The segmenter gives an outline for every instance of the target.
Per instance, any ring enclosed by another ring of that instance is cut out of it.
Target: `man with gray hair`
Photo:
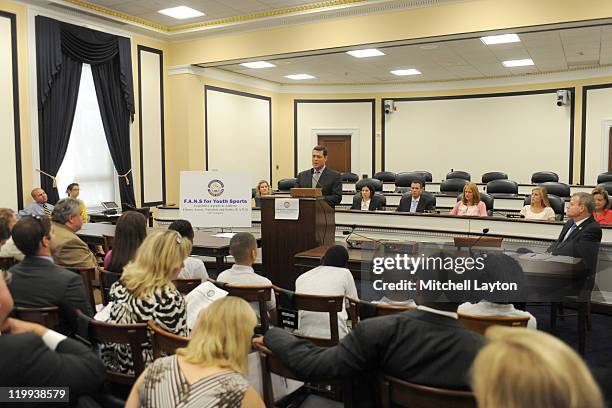
[[[56,264],[67,267],[84,268],[97,268],[96,258],[85,243],[75,233],[81,229],[83,223],[82,208],[78,200],[70,198],[66,198],[59,201],[55,206],[52,213],[52,220],[55,227],[55,250],[53,257]]]

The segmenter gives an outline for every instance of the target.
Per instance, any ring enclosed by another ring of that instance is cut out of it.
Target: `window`
[[[97,207],[104,201],[118,201],[118,189],[116,172],[110,154],[104,131],[90,65],[83,64],[78,97],[74,121],[66,154],[57,176],[58,188],[61,197],[65,196],[66,187],[73,182],[80,183],[80,199],[84,201],[88,207]]]

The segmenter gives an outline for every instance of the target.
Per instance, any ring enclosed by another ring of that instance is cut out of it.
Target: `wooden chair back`
[[[13,257],[0,257],[0,270],[4,270],[6,271],[11,267],[19,262],[18,260]]]
[[[391,304],[377,303],[376,306],[376,316],[385,316],[394,314],[402,312],[409,310],[415,310],[417,306],[411,306]]]
[[[373,317],[372,313],[366,313],[366,317],[362,317],[363,307],[368,307],[374,310],[374,316],[376,317],[381,316],[385,316],[410,310],[415,310],[416,306],[411,306],[380,303],[373,303],[361,300],[351,298],[347,298],[349,302],[349,314],[354,328],[362,318],[369,317]]]
[[[85,316],[80,310],[77,313],[80,319],[85,319],[88,323],[88,329],[87,338],[92,342],[97,344],[108,343],[126,344],[130,346],[135,375],[130,375],[113,371],[107,369],[106,374],[107,380],[112,383],[128,385],[132,385],[145,368],[143,354],[143,345],[148,342],[146,323],[130,324],[116,324],[98,321]]]
[[[271,374],[273,373],[279,376],[295,380],[300,380],[287,368],[286,368],[282,362],[271,350],[264,346],[254,342],[254,347],[258,350],[261,362],[262,387],[263,391],[263,399],[266,407],[276,407],[275,402],[272,383]]]
[[[107,305],[110,300],[109,292],[111,287],[114,283],[120,279],[121,274],[119,273],[108,271],[101,267],[100,272],[100,288],[102,300],[102,305]]]
[[[15,307],[14,311],[17,318],[25,321],[37,323],[54,330],[60,323],[59,308],[56,306],[51,306],[49,307],[33,308]]]
[[[186,295],[202,283],[202,281],[199,277],[195,279],[176,279],[172,281],[175,286],[180,293]]]
[[[260,323],[255,328],[255,333],[263,335],[267,332],[270,324],[267,306],[267,302],[271,301],[272,286],[247,286],[224,284],[223,289],[227,291],[229,296],[233,296],[241,298],[248,302],[257,302],[258,304],[260,319]]]
[[[473,393],[466,391],[453,390],[430,387],[416,384],[401,380],[386,375],[379,377],[379,407],[384,408],[396,407],[399,408],[428,408],[432,407],[441,408],[476,408],[477,406]]]
[[[458,315],[459,319],[468,329],[484,335],[484,334],[488,327],[495,325],[500,325],[512,327],[526,327],[530,318],[529,316],[517,317],[519,316],[482,316],[459,313]]]
[[[152,333],[152,345],[154,358],[156,359],[164,355],[171,355],[176,353],[176,349],[186,347],[189,341],[189,338],[170,333],[157,326],[153,321],[149,321],[147,324]]]
[[[298,311],[321,312],[329,314],[329,320],[331,337],[328,339],[315,337],[301,336],[297,336],[311,341],[315,344],[322,347],[329,347],[337,345],[339,341],[338,314],[343,309],[344,296],[319,296],[293,293],[293,302],[295,307]]]
[[[96,280],[96,268],[90,268],[70,267],[62,266],[66,269],[70,270],[79,274],[80,275],[84,285],[86,295],[87,295],[92,311],[95,312],[96,308],[95,300],[93,290],[94,286],[98,287],[99,285]]]

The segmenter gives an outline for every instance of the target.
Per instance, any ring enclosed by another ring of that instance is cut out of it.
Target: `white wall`
[[[607,133],[605,130],[607,126],[612,126],[612,88],[603,88],[599,89],[587,89],[586,94],[586,112],[585,131],[586,135],[585,168],[584,184],[588,185],[595,185],[598,174],[608,171],[608,157],[609,143]]]
[[[206,100],[207,170],[223,170],[248,171],[251,175],[251,183],[254,187],[259,180],[270,180],[271,176],[270,134],[271,130],[270,112],[271,102],[269,98],[259,98],[243,94],[228,93],[217,88],[207,87],[206,92]]]
[[[472,176],[472,180],[479,182],[482,174],[491,171],[505,171],[511,180],[521,183],[529,183],[533,172],[545,170],[557,172],[562,182],[569,182],[570,106],[556,107],[556,93],[435,100],[405,101],[395,101],[397,111],[386,116],[384,142],[385,170],[395,172],[417,170],[426,170],[432,172],[434,181],[443,179],[451,169],[468,171]]]
[[[373,106],[370,101],[356,102],[319,103],[311,102],[306,103],[302,102],[297,102],[297,114],[295,120],[297,120],[297,172],[311,168],[311,157],[312,147],[316,145],[319,134],[351,134],[351,172],[359,175],[364,174],[372,175],[372,134]]]
[[[12,26],[11,19],[4,16],[0,15],[0,89],[2,93],[0,104],[0,150],[2,159],[0,161],[0,192],[0,207],[18,208],[18,183],[16,163],[15,127],[14,116],[13,82],[17,78],[13,78],[12,39]]]

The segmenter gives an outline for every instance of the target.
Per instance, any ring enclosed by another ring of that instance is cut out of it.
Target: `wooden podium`
[[[298,274],[294,266],[294,255],[300,252],[323,245],[332,245],[335,241],[335,212],[322,197],[299,198],[299,220],[275,220],[275,196],[262,196],[261,207],[261,220],[263,267],[274,284],[283,288],[293,290],[295,289],[295,280]]]

